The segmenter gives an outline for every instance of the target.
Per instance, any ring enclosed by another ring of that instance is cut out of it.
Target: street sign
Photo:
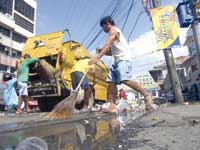
[[[178,29],[178,26],[176,22],[175,12],[173,7],[169,5],[169,6],[162,7],[158,8],[150,9],[150,12],[153,24],[154,31],[156,35],[157,43],[157,48],[160,49],[173,48],[171,47],[179,46],[180,44]]]
[[[189,26],[194,20],[193,7],[191,2],[190,1],[186,1],[186,2],[179,3],[179,4],[176,10],[178,16],[180,27],[185,28],[189,27]]]

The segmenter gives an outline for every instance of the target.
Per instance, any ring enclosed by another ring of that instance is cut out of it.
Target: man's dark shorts
[[[80,72],[73,72],[72,74],[71,72],[72,86],[73,90],[75,90],[79,83],[84,74]],[[86,76],[81,85],[82,90],[83,89],[86,89],[90,87],[87,77]]]

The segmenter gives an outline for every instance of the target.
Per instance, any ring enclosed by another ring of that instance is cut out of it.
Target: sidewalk
[[[137,150],[200,150],[200,105],[190,105],[186,106],[171,106],[162,108],[150,114],[144,116],[126,125],[123,131],[121,131],[117,138],[118,148],[122,149]]]

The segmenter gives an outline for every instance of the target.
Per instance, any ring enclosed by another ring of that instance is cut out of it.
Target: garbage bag
[[[35,69],[37,74],[41,79],[45,81],[49,81],[52,80],[56,72],[56,70],[51,64],[46,61],[46,60],[43,59],[39,61],[39,63]]]
[[[12,107],[16,107],[18,104],[18,97],[15,90],[15,86],[17,82],[17,79],[15,78],[12,79],[6,82],[6,89],[5,89],[3,98],[4,104],[7,108],[11,108],[12,110]]]

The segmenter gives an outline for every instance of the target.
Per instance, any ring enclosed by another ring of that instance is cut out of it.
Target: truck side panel
[[[56,32],[48,34],[46,34],[29,38],[28,39],[22,51],[22,55],[26,54],[26,53],[31,55],[31,57],[35,58],[39,58],[49,56],[55,55],[59,53],[60,50],[61,52],[62,43],[62,39],[64,35],[64,32],[62,31],[58,32]]]

